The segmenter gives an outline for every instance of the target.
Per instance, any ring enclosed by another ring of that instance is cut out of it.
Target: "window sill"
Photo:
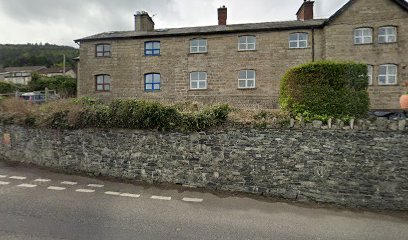
[[[208,54],[208,50],[207,52],[189,52],[188,55],[198,55],[202,54],[203,55],[207,55]]]
[[[257,88],[256,87],[250,88],[239,88],[238,86],[237,90],[245,90],[243,91],[248,90],[256,90]]]
[[[354,46],[359,46],[370,45],[374,45],[374,43],[364,43],[358,44],[354,43]]]
[[[112,91],[108,91],[96,90],[95,93],[109,93]]]
[[[143,55],[146,57],[158,57],[162,55],[160,55]]]
[[[258,49],[248,50],[242,50],[238,49],[237,51],[240,52],[256,52],[257,50]]]
[[[396,41],[394,42],[384,42],[382,43],[378,42],[379,45],[390,45],[399,43]]]
[[[187,91],[191,92],[195,92],[206,91],[209,89],[207,88],[203,89],[190,89]]]
[[[311,49],[311,47],[299,48],[290,48],[289,46],[288,50],[307,50]]]
[[[161,92],[161,90],[144,90],[145,93],[150,93]]]
[[[393,86],[398,86],[398,83],[394,83],[392,84],[377,84],[376,86],[382,87]]]
[[[112,58],[110,57],[112,56],[95,56],[95,58],[100,59]]]

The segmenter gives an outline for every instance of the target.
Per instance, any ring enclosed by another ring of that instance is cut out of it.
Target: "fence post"
[[[45,101],[48,101],[49,97],[49,92],[48,88],[45,88]]]
[[[19,95],[19,90],[16,90],[15,94],[15,98],[17,98],[18,100],[20,93]]]

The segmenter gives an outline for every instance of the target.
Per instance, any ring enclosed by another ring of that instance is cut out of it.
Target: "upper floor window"
[[[149,42],[145,42],[145,56],[159,56],[160,54],[160,42],[158,41],[151,41]]]
[[[190,89],[207,89],[207,73],[205,72],[191,72],[190,75]]]
[[[354,44],[370,44],[373,42],[372,35],[372,29],[370,28],[357,28],[359,29],[355,29],[354,34]]]
[[[242,70],[239,72],[238,83],[238,88],[255,88],[255,81],[256,75],[254,70]]]
[[[371,65],[367,65],[367,72],[368,80],[368,84],[371,85],[373,84],[373,66]]]
[[[111,79],[110,75],[103,74],[101,75],[96,75],[96,91],[110,91],[111,89],[110,85],[111,83]]]
[[[379,28],[379,34],[378,39],[379,43],[389,43],[396,42],[397,40],[397,28],[395,27],[389,26],[387,27],[383,27]]]
[[[111,45],[109,44],[100,44],[96,45],[96,56],[99,57],[110,57],[111,55]]]
[[[379,75],[378,79],[379,81],[379,85],[392,85],[397,84],[397,65],[391,64],[383,64],[385,65],[380,65],[379,70]]]
[[[190,41],[190,53],[206,53],[207,51],[207,40],[205,39],[193,39],[191,40]]]
[[[159,73],[147,73],[149,74],[145,74],[144,76],[145,84],[144,82],[145,90],[146,91],[159,91],[161,86],[161,77]]]
[[[308,33],[291,33],[289,37],[289,48],[307,48],[308,46]]]
[[[254,36],[240,36],[239,39],[238,46],[238,50],[244,51],[247,50],[255,50],[256,48],[256,37]]]

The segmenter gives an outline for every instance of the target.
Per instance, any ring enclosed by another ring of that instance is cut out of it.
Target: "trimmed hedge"
[[[280,103],[281,109],[299,117],[303,117],[307,120],[326,120],[331,117],[345,119],[352,117],[360,118],[366,116],[369,110],[369,98],[367,90],[368,86],[367,68],[365,64],[349,62],[341,62],[322,61],[303,65],[290,69],[285,75],[281,81],[280,98]]]
[[[112,128],[135,129],[157,129],[161,131],[177,130],[180,131],[199,131],[219,125],[226,121],[231,110],[229,106],[225,104],[217,105],[208,107],[200,111],[190,112],[181,112],[174,106],[164,105],[158,102],[153,101],[133,100],[115,100],[107,105],[88,99],[73,101],[80,108],[62,109],[50,115],[46,121],[46,125],[52,128],[66,129],[87,128]]]

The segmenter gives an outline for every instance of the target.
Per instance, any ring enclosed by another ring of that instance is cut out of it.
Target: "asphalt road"
[[[222,196],[185,189],[166,189],[94,179],[85,177],[53,173],[45,170],[12,166],[0,162],[0,240],[29,239],[39,239],[43,240],[56,239],[112,239],[116,240],[127,239],[178,239],[217,239],[246,240],[250,239],[287,240],[349,239],[353,240],[374,239],[401,240],[408,239],[408,213],[400,213],[384,212],[378,213],[329,208],[317,208],[310,205],[304,205],[266,201],[246,197]]]

